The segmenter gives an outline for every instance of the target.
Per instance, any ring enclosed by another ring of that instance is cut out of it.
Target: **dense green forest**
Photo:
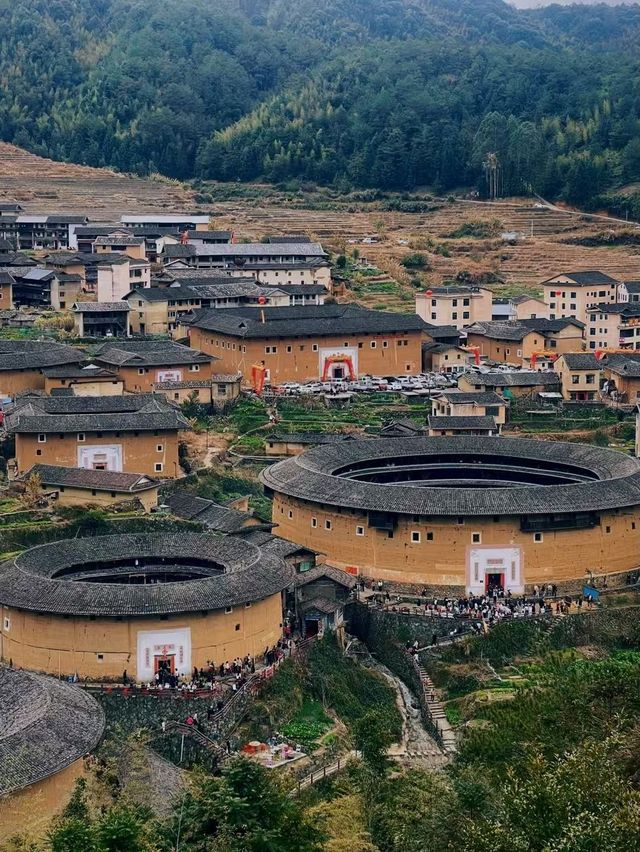
[[[524,12],[496,0],[135,0],[0,0],[0,138],[52,158],[145,173],[157,171],[176,178],[291,180],[392,190],[429,186],[440,192],[473,185],[486,194],[491,182],[500,194],[532,192],[587,205],[640,179],[640,8],[636,6],[556,6]]]

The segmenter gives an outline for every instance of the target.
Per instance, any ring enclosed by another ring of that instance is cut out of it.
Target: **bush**
[[[401,261],[401,265],[407,269],[412,269],[427,270],[431,268],[431,266],[427,258],[419,252],[415,252],[404,256]]]

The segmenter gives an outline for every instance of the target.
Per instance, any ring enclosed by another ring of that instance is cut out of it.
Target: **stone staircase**
[[[431,719],[438,733],[444,752],[448,755],[454,755],[457,750],[457,745],[456,736],[454,731],[446,717],[444,707],[437,694],[434,684],[424,668],[419,662],[414,660],[415,665],[422,685],[425,704]]]

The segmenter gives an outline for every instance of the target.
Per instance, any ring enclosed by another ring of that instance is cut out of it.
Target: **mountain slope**
[[[496,0],[55,0],[0,0],[0,137],[47,157],[144,173],[158,170],[172,177],[299,179],[400,190],[431,183],[444,191],[460,185],[485,186],[487,155],[494,154],[495,179],[506,192],[534,191],[583,203],[621,184],[640,179],[640,7],[554,7],[524,12]]]

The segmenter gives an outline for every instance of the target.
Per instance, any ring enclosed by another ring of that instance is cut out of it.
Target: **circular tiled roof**
[[[0,568],[0,604],[25,610],[57,614],[114,617],[175,614],[198,611],[209,611],[259,600],[281,591],[291,582],[293,571],[281,558],[241,539],[193,533],[176,534],[114,535],[60,541],[35,547],[4,563]],[[192,579],[169,582],[130,584],[118,582],[123,572],[144,574],[149,565],[177,576],[196,576]]]
[[[263,484],[271,491],[311,502],[370,511],[429,516],[512,515],[589,512],[640,505],[640,460],[618,452],[581,444],[498,437],[461,436],[448,437],[363,440],[323,446],[273,465],[262,473]]]
[[[54,678],[0,666],[0,796],[16,791],[56,773],[91,751],[99,740],[104,728],[104,715],[98,703],[87,693],[72,685]]]

